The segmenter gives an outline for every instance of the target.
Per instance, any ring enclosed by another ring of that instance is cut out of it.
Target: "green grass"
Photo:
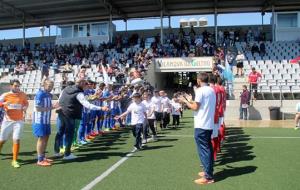
[[[200,170],[200,165],[193,137],[193,125],[190,111],[186,112],[182,127],[176,130],[169,129],[164,131],[160,134],[161,138],[158,142],[148,143],[144,150],[136,153],[102,181],[94,187],[94,189],[105,190],[133,190],[137,189],[150,190],[183,190],[204,189],[249,190],[253,189],[272,190],[292,190],[297,189],[299,185],[298,178],[300,169],[299,138],[291,139],[276,139],[250,138],[254,137],[298,137],[300,132],[292,129],[272,128],[228,128],[227,133],[229,135],[215,165],[215,176],[216,184],[200,187],[194,184],[193,180],[197,178],[197,174]],[[4,155],[0,156],[0,189],[80,189],[102,173],[132,150],[133,138],[128,129],[123,131],[112,133],[98,139],[92,144],[74,153],[81,158],[71,162],[64,162],[60,160],[56,160],[54,165],[48,168],[43,168],[35,166],[35,140],[30,132],[25,132],[22,139],[20,159],[24,165],[19,169],[15,169],[10,166],[11,152],[11,143],[7,143],[3,150]],[[48,147],[49,155],[53,155],[53,134]],[[30,131],[31,127],[27,126],[26,131]]]

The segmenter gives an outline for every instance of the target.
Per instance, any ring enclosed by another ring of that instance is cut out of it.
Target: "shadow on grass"
[[[227,178],[239,176],[255,172],[257,168],[256,166],[246,166],[242,167],[232,167],[226,168],[221,171],[218,172],[214,174],[215,181],[221,181],[226,179]]]
[[[144,145],[143,150],[155,150],[165,148],[169,148],[174,146],[172,145],[161,145],[159,146],[145,146]]]
[[[249,161],[253,160],[256,156],[253,153],[253,146],[249,145],[248,141],[250,140],[250,136],[244,133],[243,129],[241,128],[227,128],[226,131],[226,137],[225,144],[222,146],[221,151],[222,151],[219,155],[217,160],[214,165],[219,165],[224,166],[225,164],[227,168],[215,174],[215,177],[217,181],[219,181],[227,178],[228,177],[237,176],[246,174],[254,172],[257,168],[256,166],[234,167],[229,166],[226,164],[229,164],[244,161]]]
[[[113,156],[122,157],[126,155],[128,153],[124,152],[111,152],[120,149],[120,148],[116,146],[120,145],[127,144],[122,142],[125,142],[129,137],[130,139],[130,129],[125,128],[119,131],[113,131],[109,133],[107,133],[100,137],[96,137],[93,142],[94,143],[88,144],[74,151],[74,154],[79,157],[78,158],[71,161],[69,161],[59,160],[62,158],[54,158],[55,161],[54,164],[63,164],[69,162],[82,162],[91,161],[95,160],[108,159]],[[36,159],[32,159],[30,160],[26,160],[22,161],[22,165],[32,164],[36,162]],[[27,154],[29,153],[24,152],[20,154]],[[47,148],[51,148],[53,147],[49,147]],[[35,153],[35,150],[34,152],[31,153]]]
[[[227,128],[226,131],[226,137],[225,144],[223,145],[221,149],[222,151],[218,157],[219,158],[216,163],[216,165],[225,165],[227,164],[236,162],[253,160],[256,156],[255,155],[254,156],[252,151],[253,147],[248,144],[249,139],[250,141],[250,136],[245,134],[242,128]]]

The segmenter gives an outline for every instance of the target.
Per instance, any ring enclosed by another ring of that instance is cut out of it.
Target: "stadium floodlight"
[[[193,18],[190,18],[189,21],[189,25],[194,27],[197,26],[198,26],[198,24],[197,19]]]
[[[205,17],[201,17],[199,20],[199,26],[202,27],[209,25],[208,24],[207,18]]]
[[[189,24],[188,20],[184,19],[180,19],[180,21],[179,21],[181,26],[184,27],[188,27],[189,25]]]

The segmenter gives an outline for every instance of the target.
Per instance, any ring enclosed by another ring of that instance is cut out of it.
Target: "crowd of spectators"
[[[231,29],[218,32],[218,43],[215,42],[214,34],[206,30],[200,32],[198,28],[191,27],[188,29],[181,26],[177,35],[169,34],[165,39],[165,43],[161,43],[159,34],[155,36],[153,42],[147,46],[144,38],[137,34],[133,34],[129,37],[118,35],[114,38],[112,43],[103,43],[96,46],[91,42],[87,45],[78,44],[60,45],[53,45],[49,44],[45,45],[35,44],[33,46],[26,40],[24,48],[19,48],[13,44],[6,46],[0,45],[0,64],[7,65],[15,65],[14,70],[14,74],[19,75],[38,69],[42,71],[42,79],[49,76],[49,71],[52,70],[56,73],[74,73],[73,66],[77,64],[81,68],[90,68],[95,64],[99,75],[103,75],[103,68],[107,72],[109,77],[115,77],[118,83],[126,83],[127,77],[132,78],[143,77],[148,67],[152,62],[154,58],[165,57],[163,58],[174,57],[189,57],[214,56],[215,60],[215,66],[212,71],[223,77],[224,68],[227,61],[231,69],[235,62],[235,53],[230,51],[230,47],[237,41],[244,41],[248,42],[253,40],[264,39],[264,34],[256,30],[249,29],[248,31],[236,30]],[[265,51],[264,43],[260,43],[260,48],[255,43],[249,50],[256,54],[257,50],[262,55]],[[242,58],[238,61],[242,62]],[[241,70],[240,75],[243,75]]]

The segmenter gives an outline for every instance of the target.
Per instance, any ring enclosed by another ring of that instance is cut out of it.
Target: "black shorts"
[[[243,62],[238,62],[237,64],[237,68],[243,68]]]
[[[162,112],[155,112],[154,115],[155,113],[156,121],[161,121],[162,119]]]

